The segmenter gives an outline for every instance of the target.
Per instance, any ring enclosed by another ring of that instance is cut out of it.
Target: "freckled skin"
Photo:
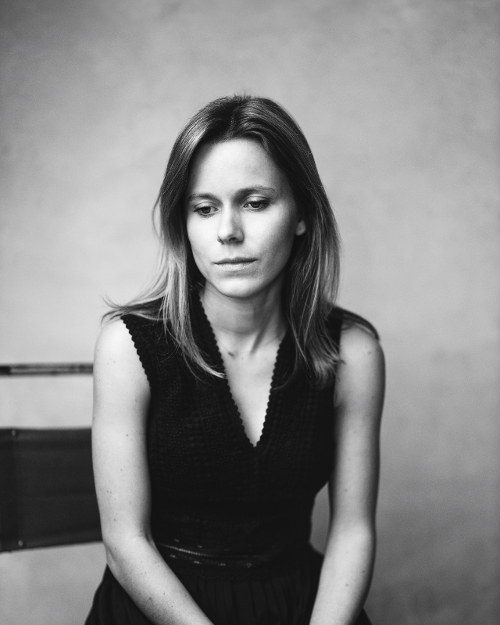
[[[196,262],[206,280],[202,303],[221,343],[227,340],[231,353],[240,354],[241,359],[225,359],[228,381],[243,418],[248,415],[249,441],[258,440],[265,412],[277,343],[286,323],[279,313],[282,275],[295,237],[304,233],[305,227],[286,180],[259,145],[246,139],[202,148],[194,161],[185,206],[188,235]],[[148,414],[151,396],[150,386],[131,336],[122,319],[105,325],[98,340],[94,362],[94,396],[93,443],[94,469],[107,562],[112,573],[141,610],[155,623],[183,623],[187,625],[208,625],[208,619],[160,555],[150,533],[151,491],[146,445]],[[384,370],[382,350],[374,337],[355,326],[343,329],[336,386],[334,421],[336,450],[329,489],[332,517],[311,624],[353,623],[361,610],[370,582],[375,550],[375,510],[379,461],[378,438],[383,397]],[[244,257],[233,266],[220,260]]]
[[[264,150],[257,142],[245,139],[235,139],[221,143],[202,147],[194,160],[187,190],[186,214],[187,232],[196,264],[206,280],[205,288],[231,298],[250,298],[260,294],[282,278],[282,272],[289,258],[294,238],[305,231],[305,225],[301,219],[287,180]],[[224,259],[242,257],[253,261],[242,266],[216,264]]]

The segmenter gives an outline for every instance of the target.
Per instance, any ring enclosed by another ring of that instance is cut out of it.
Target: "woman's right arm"
[[[146,425],[150,394],[149,384],[130,335],[124,323],[119,320],[111,322],[104,327],[97,342],[94,365],[94,407],[92,437],[94,473],[107,561],[112,573],[145,615],[156,625],[212,625],[209,620],[162,558],[156,548],[150,532],[151,493],[146,450]]]

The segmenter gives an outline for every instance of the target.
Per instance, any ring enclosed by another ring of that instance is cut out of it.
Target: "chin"
[[[262,283],[244,279],[233,278],[228,280],[219,281],[210,284],[208,288],[221,295],[228,298],[243,300],[258,296],[264,293],[271,288],[274,282],[262,284]]]
[[[231,287],[215,287],[214,290],[224,297],[235,299],[247,299],[258,294],[262,289],[252,289],[244,286],[238,287],[237,286]]]

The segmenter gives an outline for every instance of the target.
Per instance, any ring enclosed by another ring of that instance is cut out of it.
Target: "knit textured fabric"
[[[331,476],[335,457],[333,400],[335,384],[319,391],[301,370],[290,380],[290,371],[295,356],[292,336],[287,332],[277,353],[262,435],[255,446],[249,441],[226,378],[190,369],[159,321],[151,321],[135,315],[124,315],[123,320],[130,333],[150,384],[151,398],[147,429],[147,450],[152,490],[152,531],[158,550],[192,597],[214,625],[309,625],[321,573],[322,557],[309,543],[314,497]],[[96,593],[85,625],[151,625],[151,621],[144,615],[107,567]],[[194,297],[190,309],[195,338],[207,361],[217,371],[224,375],[224,364],[212,329],[199,299]],[[335,309],[328,322],[332,338],[338,345],[341,326],[349,321],[362,324],[376,334],[366,321],[346,311]],[[372,625],[363,609],[355,625]]]
[[[262,435],[255,446],[249,441],[225,376],[220,378],[200,370],[195,378],[171,339],[166,338],[162,323],[127,314],[123,319],[131,335],[151,386],[151,402],[148,423],[148,454],[152,493],[152,530],[156,543],[178,545],[186,551],[225,556],[223,566],[204,562],[200,564],[198,574],[219,576],[260,575],[268,572],[269,567],[279,565],[280,558],[272,559],[268,566],[240,567],[240,561],[259,560],[259,554],[287,553],[288,558],[281,558],[282,565],[290,566],[290,557],[309,541],[311,513],[315,496],[331,475],[334,455],[333,417],[333,384],[320,390],[311,384],[304,372],[300,372],[287,384],[294,355],[294,343],[288,331],[277,352]],[[224,375],[224,365],[214,334],[199,299],[194,297],[192,307],[192,320],[196,340],[208,362],[216,370]],[[341,317],[333,315],[331,326],[334,340],[338,341]]]

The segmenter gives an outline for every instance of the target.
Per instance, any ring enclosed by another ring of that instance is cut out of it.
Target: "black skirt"
[[[199,576],[195,572],[175,571],[190,594],[214,625],[308,625],[311,615],[317,591],[322,561],[322,556],[311,548],[302,562],[287,573],[247,579],[215,579]],[[96,592],[91,610],[84,625],[151,625],[151,621],[143,614],[119,583],[107,567],[103,579]],[[363,610],[355,625],[372,625]]]

